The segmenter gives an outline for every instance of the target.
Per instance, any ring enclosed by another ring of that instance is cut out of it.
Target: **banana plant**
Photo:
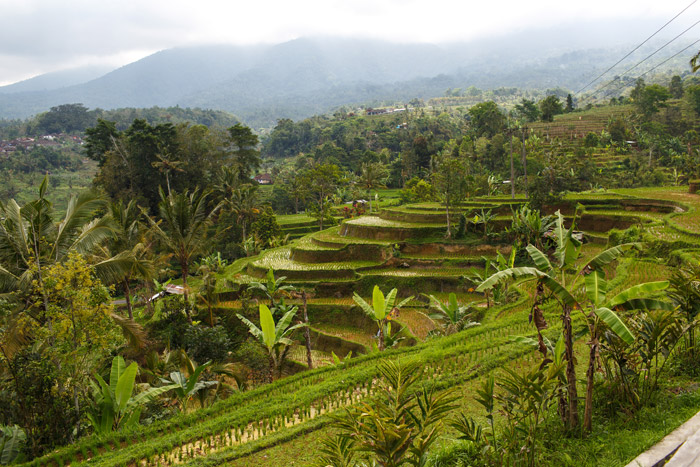
[[[247,325],[251,334],[268,350],[270,366],[269,371],[269,378],[271,382],[274,377],[275,368],[281,377],[282,367],[288,348],[292,343],[288,336],[296,329],[306,326],[306,323],[300,323],[292,326],[291,323],[299,307],[295,306],[287,310],[277,323],[275,323],[272,313],[266,305],[260,303],[259,308],[260,328],[250,321],[241,315],[237,313],[238,318]]]
[[[219,384],[219,381],[199,381],[199,377],[204,370],[213,363],[210,361],[195,367],[193,362],[190,361],[190,367],[187,375],[181,371],[175,371],[171,372],[168,379],[161,379],[162,382],[171,386],[178,400],[182,413],[186,413],[189,402],[198,392]]]
[[[270,299],[270,309],[275,312],[275,296],[284,295],[295,290],[294,285],[282,285],[286,279],[286,275],[275,279],[273,267],[267,271],[265,282],[253,282],[248,288],[249,291],[260,291]]]
[[[467,305],[459,305],[455,293],[450,293],[448,297],[448,302],[444,303],[439,300],[433,295],[425,296],[429,298],[431,307],[438,312],[427,315],[429,318],[440,326],[442,334],[449,335],[467,328],[479,325],[479,323],[473,322],[468,317],[474,309],[471,303]]]
[[[151,388],[133,396],[135,385],[135,378],[138,371],[138,366],[134,361],[127,367],[122,356],[117,356],[112,361],[109,384],[99,375],[95,375],[96,382],[91,382],[93,393],[93,407],[87,412],[88,419],[98,435],[103,435],[111,432],[133,427],[138,424],[143,405],[170,390],[175,389],[176,385],[172,384],[160,387]]]
[[[392,289],[386,296],[381,291],[378,286],[374,286],[372,300],[372,305],[368,304],[364,299],[355,292],[353,298],[355,302],[371,319],[375,321],[378,327],[378,347],[379,351],[383,351],[385,347],[384,342],[384,338],[386,334],[386,327],[391,315],[396,313],[403,306],[413,299],[413,295],[397,304],[397,288]]]
[[[4,465],[12,463],[16,459],[20,452],[21,445],[26,439],[26,434],[19,426],[15,425],[13,426],[0,426],[0,464]]]
[[[480,284],[476,291],[485,291],[506,280],[524,279],[538,282],[530,318],[536,325],[540,342],[542,342],[541,332],[547,325],[539,306],[544,298],[544,289],[547,288],[562,307],[562,315],[566,358],[567,362],[568,409],[564,419],[571,430],[579,425],[577,404],[575,362],[573,355],[573,335],[571,321],[571,310],[579,310],[584,314],[591,336],[584,419],[584,431],[589,432],[592,427],[592,387],[601,321],[625,342],[630,345],[634,340],[634,336],[619,315],[614,310],[667,309],[670,305],[659,300],[649,299],[649,295],[664,289],[669,285],[666,281],[641,284],[630,288],[607,300],[608,285],[605,279],[604,267],[620,257],[627,251],[640,246],[636,243],[622,244],[603,251],[582,265],[576,264],[580,257],[581,241],[573,236],[576,214],[569,230],[565,228],[563,216],[556,211],[555,233],[557,245],[553,255],[554,264],[544,252],[529,244],[526,249],[536,267],[513,267],[496,273]]]

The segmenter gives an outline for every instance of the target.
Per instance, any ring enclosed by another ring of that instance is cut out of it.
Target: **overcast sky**
[[[565,25],[584,20],[610,20],[628,23],[635,21],[651,26],[647,32],[630,34],[629,44],[639,43],[654,31],[653,25],[660,27],[689,4],[692,0],[674,1],[589,0],[582,2],[530,0],[245,0],[0,0],[0,86],[47,72],[87,65],[121,66],[163,49],[177,46],[220,43],[250,44],[255,43],[277,43],[303,36],[334,35],[378,38],[398,42],[451,42],[491,36],[525,29]],[[670,38],[700,19],[700,2],[693,5],[667,29]],[[695,41],[700,36],[700,25],[684,36]]]

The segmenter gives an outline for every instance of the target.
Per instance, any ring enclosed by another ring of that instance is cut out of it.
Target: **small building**
[[[262,173],[264,174],[259,174],[254,177],[254,180],[260,184],[261,185],[269,185],[273,184],[271,175],[267,173]]]

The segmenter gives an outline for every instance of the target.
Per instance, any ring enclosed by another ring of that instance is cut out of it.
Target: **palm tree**
[[[179,167],[182,163],[181,161],[170,160],[161,154],[155,154],[159,162],[153,162],[152,166],[157,169],[166,176],[166,182],[169,196],[171,194],[171,190],[169,174],[172,171],[184,172],[184,170]]]
[[[0,203],[0,294],[28,293],[35,280],[43,289],[43,272],[47,267],[65,260],[71,252],[75,252],[86,257],[100,279],[105,283],[116,283],[131,266],[131,260],[125,255],[118,254],[110,257],[95,256],[99,246],[115,234],[115,224],[109,216],[97,217],[97,212],[106,208],[106,202],[91,192],[85,192],[70,198],[64,218],[57,222],[54,218],[52,205],[45,196],[49,178],[44,178],[39,189],[39,197],[21,207],[13,198],[4,204]],[[44,297],[44,308],[46,308],[46,297]]]
[[[198,271],[202,276],[202,283],[199,290],[198,296],[206,305],[208,310],[210,325],[210,327],[214,327],[212,307],[214,304],[218,303],[216,291],[217,282],[215,269],[209,265],[203,264],[199,266]]]
[[[297,306],[290,308],[276,324],[270,310],[264,303],[259,305],[260,328],[240,314],[236,314],[243,323],[247,325],[251,334],[265,347],[268,352],[270,365],[269,370],[269,378],[271,382],[274,377],[274,372],[277,368],[278,377],[281,377],[282,367],[288,348],[292,343],[288,336],[296,329],[306,326],[306,323],[300,323],[292,326],[291,323],[297,311]]]
[[[381,162],[366,162],[361,165],[361,171],[359,181],[359,185],[367,191],[369,203],[369,212],[372,213],[371,193],[371,189],[386,188],[384,181],[388,175],[388,170]]]
[[[355,302],[369,317],[375,321],[378,327],[378,348],[380,352],[385,349],[384,340],[387,331],[387,325],[391,319],[392,315],[396,314],[400,308],[414,298],[412,296],[402,301],[397,305],[396,303],[397,288],[392,289],[385,297],[376,284],[373,290],[372,304],[370,305],[360,296],[355,292],[353,298]]]
[[[185,300],[188,300],[188,280],[190,266],[195,257],[206,251],[208,245],[207,240],[207,229],[211,225],[213,217],[219,209],[221,204],[216,205],[211,211],[207,207],[207,199],[208,193],[195,190],[190,193],[186,191],[179,194],[166,195],[161,186],[159,190],[161,198],[159,205],[159,212],[163,227],[161,227],[161,223],[149,218],[152,227],[161,239],[164,245],[173,255],[181,268],[183,281]],[[188,309],[187,314],[191,322],[191,317]]]
[[[249,221],[259,212],[257,194],[257,186],[247,184],[239,187],[233,190],[231,197],[227,202],[229,209],[236,215],[238,224],[242,227],[242,241],[246,243],[246,228]]]
[[[125,296],[129,319],[133,319],[133,306],[131,302],[131,295],[130,282],[133,278],[138,277],[148,282],[153,278],[154,270],[153,262],[149,257],[152,251],[146,239],[146,230],[142,218],[142,212],[138,205],[132,200],[126,205],[121,201],[110,203],[109,210],[115,225],[115,233],[113,238],[109,243],[109,250],[116,252],[129,257],[132,262],[131,268],[127,271],[121,281],[125,291]]]

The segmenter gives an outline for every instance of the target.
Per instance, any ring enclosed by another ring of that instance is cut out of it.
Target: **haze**
[[[136,0],[100,2],[89,0],[69,0],[58,2],[51,0],[0,0],[0,16],[4,20],[0,32],[0,86],[48,72],[85,66],[121,66],[163,49],[180,46],[221,43],[232,44],[277,43],[304,36],[365,37],[400,42],[461,42],[530,30],[553,30],[557,35],[550,43],[561,46],[594,46],[613,43],[637,44],[687,6],[690,2],[613,2],[598,0],[581,3],[554,1],[521,2],[517,1],[476,2],[397,0],[300,0],[296,1],[262,0],[254,2]],[[672,37],[700,18],[700,5],[694,5],[664,31],[664,37]]]

